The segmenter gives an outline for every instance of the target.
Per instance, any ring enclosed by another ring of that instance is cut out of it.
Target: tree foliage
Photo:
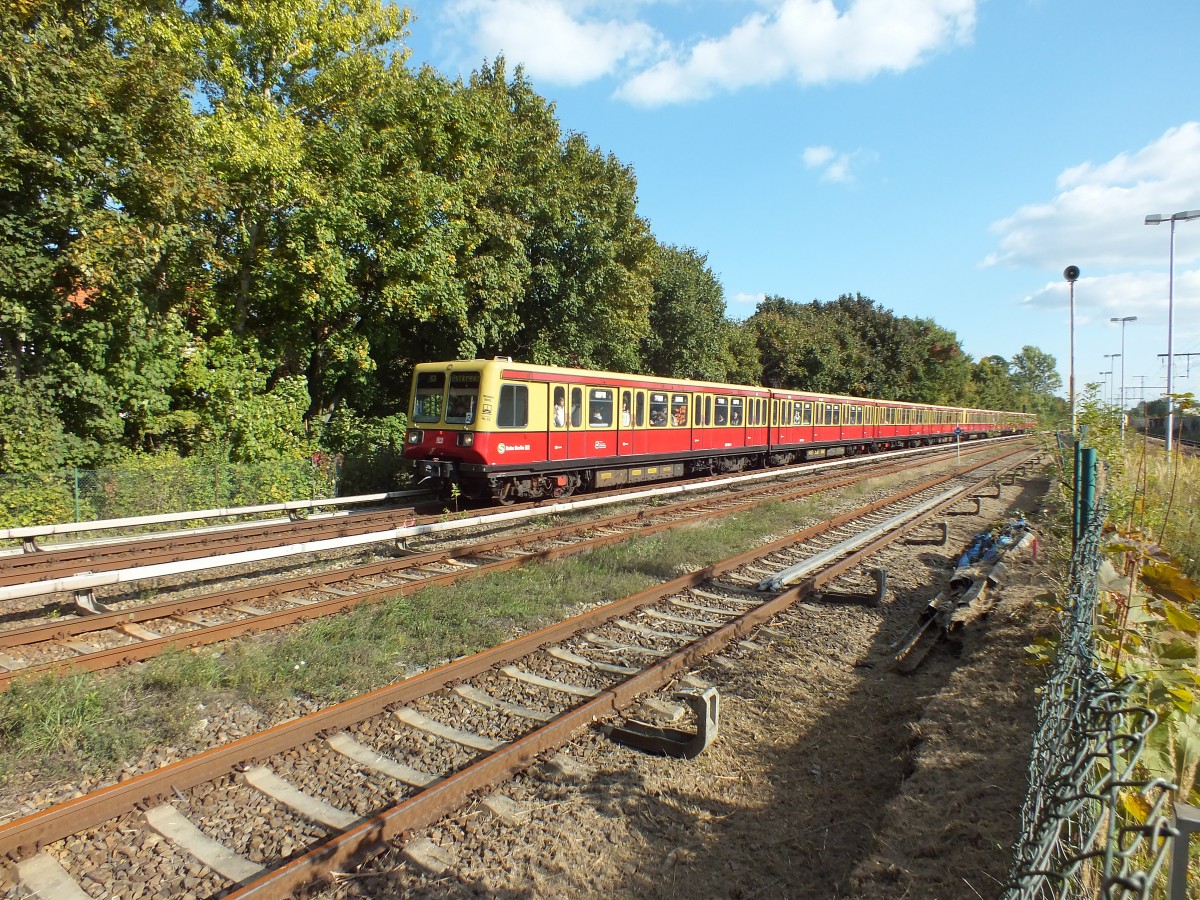
[[[859,294],[805,304],[769,296],[746,323],[727,320],[722,287],[701,250],[658,244],[639,208],[633,168],[560,126],[554,106],[500,58],[457,80],[406,62],[407,10],[385,0],[22,0],[0,8],[0,472],[109,464],[129,454],[220,455],[229,460],[294,459],[322,449],[388,456],[398,452],[411,367],[426,359],[508,355],[528,361],[921,400],[1005,406],[1043,401],[1054,369],[1030,347],[1011,363],[969,361],[953,335],[930,320],[901,318]]]

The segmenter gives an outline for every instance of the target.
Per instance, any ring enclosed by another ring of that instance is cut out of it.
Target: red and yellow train
[[[578,491],[699,474],[733,472],[769,465],[782,465],[816,456],[857,453],[1024,432],[1034,428],[1035,416],[1021,413],[966,409],[796,391],[524,364],[502,359],[424,363],[415,367],[405,457],[414,461],[419,479],[449,493],[456,484],[463,497],[502,501],[568,496]]]

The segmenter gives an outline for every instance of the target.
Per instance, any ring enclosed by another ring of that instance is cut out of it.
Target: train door
[[[588,387],[585,392],[586,402],[584,418],[586,430],[584,434],[586,440],[584,454],[591,458],[604,458],[618,455],[618,429],[619,415],[617,391],[610,387]]]
[[[748,443],[745,419],[745,397],[730,397],[730,413],[729,424],[731,428],[732,442],[736,447],[745,447]]]
[[[635,392],[627,387],[619,390],[619,407],[617,445],[618,455],[627,456],[635,453],[635,437],[637,433],[635,429]]]
[[[633,424],[632,441],[634,455],[649,453],[649,418],[648,393],[644,390],[635,390],[633,400]]]
[[[568,409],[567,405],[568,393],[568,385],[559,383],[551,383],[549,387],[550,398],[547,447],[549,460],[562,460],[567,458],[568,452]]]
[[[748,397],[747,402],[747,445],[753,447],[765,447],[767,443],[767,403],[765,398],[759,397]]]
[[[588,437],[584,399],[585,390],[582,385],[568,385],[567,420],[567,458],[575,459],[587,456]]]
[[[730,427],[729,397],[718,395],[714,398],[713,430],[712,445],[717,448],[723,449],[741,445],[735,442],[735,434]]]
[[[713,396],[709,394],[694,394],[694,425],[692,433],[692,450],[712,450],[713,436],[710,426],[713,418]]]

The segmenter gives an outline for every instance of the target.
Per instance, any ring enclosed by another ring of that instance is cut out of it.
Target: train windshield
[[[481,379],[481,372],[455,372],[450,375],[450,379],[445,420],[447,423],[462,424],[471,424],[474,420]]]
[[[445,374],[441,372],[422,372],[417,375],[413,404],[412,417],[413,422],[422,423],[437,423],[441,418],[445,380]]]

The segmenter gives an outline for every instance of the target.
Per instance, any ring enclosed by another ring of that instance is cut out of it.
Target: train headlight
[[[473,432],[460,432],[457,441],[459,447],[472,447],[473,445],[475,436]]]
[[[423,431],[418,429],[410,429],[407,434],[407,443],[413,445],[420,444],[423,439]]]

